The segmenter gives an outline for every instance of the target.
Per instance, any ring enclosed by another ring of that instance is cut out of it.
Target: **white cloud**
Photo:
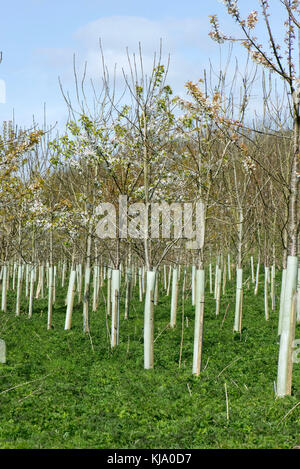
[[[46,63],[51,70],[51,74],[60,75],[65,91],[70,91],[72,102],[76,99],[72,60],[74,52],[76,56],[76,67],[79,83],[82,76],[85,62],[87,62],[87,68],[86,85],[91,77],[97,83],[97,90],[103,74],[99,40],[101,41],[105,64],[112,79],[116,66],[116,85],[118,90],[123,91],[124,87],[123,73],[122,68],[128,76],[130,71],[126,52],[126,48],[132,61],[135,54],[138,71],[140,66],[139,57],[139,43],[141,44],[144,73],[150,74],[153,67],[154,53],[158,54],[161,40],[163,50],[162,63],[166,64],[170,53],[170,66],[167,81],[172,87],[175,94],[184,95],[185,91],[184,83],[189,80],[197,81],[203,74],[203,70],[209,68],[209,59],[215,64],[215,70],[219,71],[219,48],[208,36],[210,26],[207,19],[195,18],[167,18],[159,20],[153,20],[141,17],[129,16],[113,16],[102,18],[87,24],[75,31],[73,35],[73,51],[71,47],[65,48],[39,49],[35,53],[42,58],[44,69]],[[223,62],[226,62],[226,45],[223,49]],[[233,75],[233,70],[230,66],[228,73]]]
[[[153,21],[142,17],[122,16],[109,17],[101,18],[82,27],[74,35],[79,41],[83,41],[87,47],[95,47],[100,37],[105,45],[111,49],[124,51],[126,47],[137,50],[139,40],[143,45],[143,49],[145,53],[153,52],[154,45],[161,37],[165,38],[169,35],[164,26],[163,21]]]
[[[208,65],[207,53],[212,54],[217,49],[208,36],[209,25],[207,19],[193,18],[184,18],[180,19],[170,18],[158,20],[151,20],[143,17],[125,16],[114,16],[99,19],[88,24],[77,30],[74,34],[78,47],[78,63],[87,61],[89,75],[94,78],[101,74],[101,59],[99,43],[100,38],[105,60],[105,65],[112,76],[116,65],[116,79],[121,80],[123,68],[128,75],[130,71],[126,53],[126,48],[132,60],[134,54],[139,69],[139,43],[141,44],[144,72],[150,73],[153,66],[154,53],[158,54],[161,40],[163,52],[162,62],[166,64],[170,53],[169,81],[176,88],[182,88],[186,80],[199,78],[204,67]]]

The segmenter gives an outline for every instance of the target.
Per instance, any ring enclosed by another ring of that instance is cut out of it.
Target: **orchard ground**
[[[22,296],[21,317],[15,317],[15,292],[9,291],[7,313],[0,313],[0,335],[7,343],[7,363],[0,365],[0,448],[62,448],[192,449],[197,448],[292,448],[300,444],[300,363],[294,363],[292,396],[276,400],[275,395],[279,341],[277,333],[280,286],[280,272],[276,273],[276,311],[270,311],[270,318],[267,322],[264,316],[263,275],[261,275],[258,296],[253,295],[254,284],[245,285],[242,333],[233,333],[235,297],[235,282],[227,282],[226,294],[221,297],[220,315],[216,316],[213,295],[206,293],[202,370],[199,378],[192,375],[194,316],[190,290],[186,292],[183,342],[181,366],[179,364],[182,323],[181,299],[179,294],[176,328],[169,328],[171,298],[160,288],[158,305],[155,306],[154,351],[154,370],[143,370],[143,303],[138,300],[138,288],[134,287],[129,320],[124,320],[124,281],[121,290],[119,346],[112,351],[109,340],[110,318],[105,318],[106,283],[102,288],[97,312],[90,312],[90,334],[82,334],[82,304],[75,303],[71,331],[64,331],[66,288],[57,287],[52,330],[47,330],[47,298],[34,300],[33,318],[28,319],[28,299]],[[296,339],[300,337],[299,324],[296,329]]]

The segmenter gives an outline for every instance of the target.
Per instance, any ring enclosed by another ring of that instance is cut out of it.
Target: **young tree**
[[[286,18],[285,24],[284,53],[281,52],[282,46],[275,38],[271,24],[269,3],[265,0],[258,0],[262,19],[268,39],[267,44],[262,44],[255,35],[255,29],[259,20],[258,11],[252,10],[245,20],[241,14],[237,0],[223,0],[229,14],[238,25],[243,36],[243,39],[236,39],[221,33],[216,15],[211,16],[212,29],[210,36],[219,43],[226,41],[236,41],[241,43],[249,52],[253,60],[274,73],[287,85],[291,97],[290,108],[292,121],[293,143],[293,150],[289,170],[289,183],[287,233],[288,240],[286,285],[284,298],[283,315],[278,364],[277,383],[277,396],[281,397],[291,394],[292,372],[292,350],[295,331],[295,310],[297,271],[298,238],[299,224],[298,204],[300,133],[300,115],[299,111],[300,93],[300,80],[299,74],[296,70],[296,60],[298,60],[296,40],[296,31],[299,26],[299,0],[284,0],[280,2],[283,6],[283,13]]]

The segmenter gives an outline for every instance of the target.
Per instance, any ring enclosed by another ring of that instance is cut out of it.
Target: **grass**
[[[291,448],[299,444],[300,406],[300,364],[294,364],[292,396],[281,399],[275,399],[274,385],[276,381],[278,350],[277,324],[278,310],[270,313],[270,321],[265,321],[263,307],[263,284],[261,279],[259,295],[255,298],[252,285],[244,290],[243,330],[241,334],[233,334],[234,306],[234,282],[228,282],[226,294],[222,296],[220,314],[216,318],[214,298],[208,292],[206,299],[202,370],[200,377],[194,377],[191,372],[192,366],[194,311],[189,296],[186,300],[182,363],[179,369],[179,357],[181,334],[181,304],[179,300],[176,329],[172,330],[167,327],[169,321],[170,299],[161,290],[158,304],[155,308],[155,344],[154,348],[155,368],[147,371],[143,369],[143,304],[139,302],[137,287],[134,291],[129,320],[123,320],[124,303],[122,299],[120,310],[120,344],[115,350],[111,351],[107,332],[102,293],[97,312],[90,313],[90,337],[82,333],[82,305],[75,305],[71,331],[64,331],[66,289],[58,287],[57,298],[53,313],[53,330],[47,331],[47,299],[34,300],[33,318],[27,319],[28,298],[22,298],[21,317],[14,316],[15,293],[10,291],[8,299],[8,313],[0,312],[0,335],[7,343],[7,363],[0,366],[0,448],[116,448],[146,449],[241,448]],[[277,303],[280,282],[278,272]]]

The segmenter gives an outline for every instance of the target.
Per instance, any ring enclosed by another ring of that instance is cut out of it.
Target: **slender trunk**
[[[186,274],[186,268],[185,266],[183,275],[182,292],[182,308],[181,327],[181,340],[180,345],[179,364],[179,368],[181,367],[182,355],[183,348],[184,328],[185,308],[185,294]]]
[[[297,284],[296,283],[297,276],[298,260],[296,256],[288,256],[287,260],[286,281],[282,317],[278,363],[277,382],[277,396],[280,397],[291,394],[291,385],[292,375],[291,371],[292,367],[292,352],[295,329],[295,324],[296,304],[295,306]]]
[[[17,282],[17,289],[16,308],[16,316],[20,316],[20,309],[21,293],[22,275],[22,268],[21,261],[19,261],[18,269]]]
[[[5,312],[7,311],[7,280],[8,268],[6,262],[3,267],[2,286],[2,291],[1,306],[1,310]]]
[[[251,277],[252,283],[255,283],[254,267],[254,265],[253,257],[252,255],[250,259],[251,269]]]
[[[52,326],[52,321],[53,299],[53,230],[51,226],[50,231],[50,258],[48,272],[48,312],[47,325],[47,329],[50,330]]]
[[[120,271],[121,270],[117,269],[112,270],[111,293],[111,309],[112,313],[111,315],[112,319],[111,334],[111,347],[113,348],[118,345],[119,341],[119,300],[120,278]]]
[[[282,271],[281,289],[280,300],[279,320],[278,325],[278,335],[280,335],[281,334],[282,326],[283,311],[284,303],[285,292],[286,278],[286,269],[285,267]]]
[[[191,283],[192,289],[192,304],[194,307],[195,303],[195,296],[196,296],[195,292],[196,288],[195,289],[196,283],[196,269],[195,265],[192,265],[192,285]]]
[[[144,311],[144,369],[152,369],[154,366],[154,309],[153,305],[154,299],[154,293],[156,277],[156,271],[147,271],[146,291]]]
[[[219,315],[220,307],[221,288],[222,276],[222,271],[220,266],[218,264],[216,271],[216,294],[215,292],[216,298],[216,315]]]
[[[231,266],[230,253],[228,253],[228,280],[231,281]]]
[[[265,265],[265,269],[264,288],[264,301],[265,319],[268,320],[269,320],[269,300],[268,296],[269,292],[269,266],[267,265]]]
[[[256,279],[254,293],[256,296],[258,292],[259,280],[260,263],[260,257],[259,255],[258,259],[256,271]]]
[[[238,239],[238,256],[237,260],[236,281],[236,300],[235,309],[234,332],[241,332],[242,317],[243,289],[243,279],[242,256],[242,251],[243,229],[243,211],[241,207],[239,210],[239,216]]]
[[[298,262],[298,267],[297,284],[297,308],[296,321],[298,325],[300,322],[300,271],[299,260]]]
[[[169,267],[168,280],[167,290],[166,295],[169,296],[170,287],[171,283],[171,275],[172,269],[171,264]]]
[[[176,325],[176,319],[177,307],[178,287],[178,272],[177,268],[173,268],[172,285],[171,305],[170,326],[173,329]]]
[[[85,273],[84,284],[83,307],[83,333],[89,333],[89,304],[90,282],[90,272],[91,256],[92,234],[92,226],[90,222],[87,240],[86,257]]]
[[[234,331],[237,332],[241,332],[242,316],[243,291],[242,285],[243,279],[243,269],[241,268],[237,268],[236,281],[236,301],[235,310]]]
[[[126,272],[126,281],[125,306],[125,311],[124,318],[128,320],[130,308],[130,303],[132,287],[132,275],[131,256],[131,249],[129,249],[128,260],[128,262]]]
[[[67,299],[67,308],[65,322],[65,330],[69,330],[71,327],[72,316],[74,300],[75,291],[76,271],[73,266],[73,270],[71,270],[70,274],[68,290]]]
[[[111,314],[111,277],[112,271],[109,267],[109,269],[107,269],[107,310],[106,312],[108,318]]]
[[[226,289],[226,262],[224,262],[223,271],[223,276],[222,291],[223,295],[225,295]]]
[[[193,367],[192,372],[197,376],[199,376],[201,368],[202,352],[203,325],[204,323],[204,306],[205,284],[205,273],[204,269],[196,270],[196,296],[195,303],[196,301],[195,316],[194,341],[193,360]]]
[[[32,316],[33,304],[34,286],[34,267],[32,264],[31,268],[30,277],[30,284],[29,301],[29,306],[28,317],[31,318]]]
[[[209,286],[210,294],[214,293],[213,292],[212,281],[212,265],[210,261],[209,266]]]
[[[292,359],[293,345],[295,334],[296,312],[296,300],[297,280],[298,260],[297,256],[298,252],[298,209],[297,205],[299,177],[298,176],[298,164],[300,149],[300,125],[299,106],[294,101],[293,150],[293,155],[290,178],[289,191],[288,223],[287,227],[288,235],[288,251],[286,281],[284,298],[282,324],[281,328],[280,343],[277,376],[277,396],[280,397],[291,394],[292,380],[292,371],[293,363]]]

